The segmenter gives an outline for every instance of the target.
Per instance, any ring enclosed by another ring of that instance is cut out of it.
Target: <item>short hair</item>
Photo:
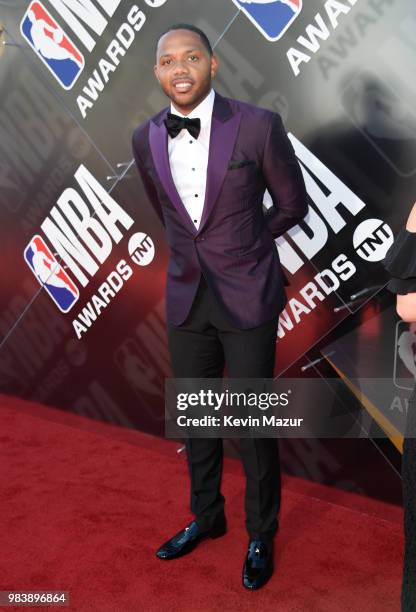
[[[210,56],[214,55],[213,54],[213,50],[209,40],[207,36],[201,29],[196,26],[192,24],[182,23],[178,23],[172,25],[160,33],[156,41],[155,52],[157,54],[157,49],[160,38],[165,34],[173,30],[183,29],[191,31],[199,35],[204,45]]]

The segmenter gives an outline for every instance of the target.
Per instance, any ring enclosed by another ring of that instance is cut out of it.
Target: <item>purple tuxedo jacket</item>
[[[257,326],[279,315],[288,301],[284,286],[288,284],[282,269],[274,240],[300,221],[308,212],[307,195],[300,167],[279,115],[266,109],[222,96],[216,92],[213,109],[208,162],[206,193],[200,227],[196,229],[176,189],[170,169],[168,150],[168,134],[163,121],[171,107],[165,108],[135,129],[132,139],[134,157],[148,197],[165,228],[170,254],[166,286],[166,320],[178,326],[185,321],[195,297],[202,270],[208,284],[225,310],[235,327],[245,329]],[[265,214],[263,208],[263,195],[267,187],[274,204]]]

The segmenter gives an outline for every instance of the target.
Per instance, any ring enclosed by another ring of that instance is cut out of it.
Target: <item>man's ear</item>
[[[154,65],[154,73],[156,78],[160,83],[159,77],[157,71],[157,65]]]
[[[215,77],[218,70],[219,64],[219,60],[218,58],[214,53],[211,58],[211,78],[213,78]]]

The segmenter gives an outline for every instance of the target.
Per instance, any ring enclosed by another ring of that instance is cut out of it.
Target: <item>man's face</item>
[[[214,54],[211,58],[209,53],[198,34],[187,30],[174,30],[167,33],[160,38],[157,50],[157,63],[154,67],[155,74],[164,92],[172,101],[177,108],[187,115],[209,92],[211,88],[211,80],[217,73],[218,61]]]

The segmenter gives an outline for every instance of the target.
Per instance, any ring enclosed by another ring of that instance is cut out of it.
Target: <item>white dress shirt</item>
[[[205,198],[207,170],[212,114],[215,92],[212,87],[210,92],[188,115],[184,115],[176,109],[172,102],[170,112],[183,117],[194,118],[199,117],[201,121],[201,132],[196,140],[186,129],[182,129],[180,133],[174,138],[168,135],[168,149],[171,172],[177,190],[188,213],[196,229],[199,229]]]

